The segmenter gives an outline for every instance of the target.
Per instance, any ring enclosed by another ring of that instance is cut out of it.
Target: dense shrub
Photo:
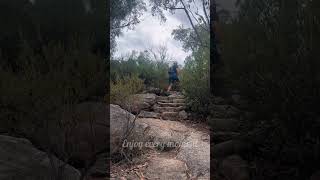
[[[198,114],[202,114],[203,115],[207,114],[208,110],[208,106],[210,102],[209,83],[209,51],[208,47],[203,49],[200,49],[192,54],[193,55],[186,59],[184,68],[182,72],[181,81],[181,85],[184,91],[187,98],[188,104],[190,110]]]
[[[144,85],[150,87],[154,87],[163,89],[167,87],[168,77],[168,73],[167,75],[169,65],[165,58],[161,60],[152,58],[150,54],[147,51],[138,53],[137,55],[134,51],[129,57],[124,58],[116,59],[111,60],[111,74],[110,78],[113,83],[116,83],[119,79],[123,79],[125,77],[132,76],[137,76],[143,81]]]
[[[132,95],[141,92],[144,88],[144,86],[143,81],[136,76],[132,75],[134,76],[127,76],[115,82],[111,82],[110,89],[110,103],[115,104],[122,105],[122,107],[126,105],[125,103],[129,103],[130,95]]]

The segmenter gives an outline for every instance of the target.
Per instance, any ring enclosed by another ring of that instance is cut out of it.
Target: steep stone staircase
[[[188,118],[188,116],[185,110],[186,106],[185,103],[185,99],[184,95],[181,94],[183,93],[173,91],[167,96],[159,96],[156,98],[156,102],[152,108],[152,111],[144,111],[140,112],[139,117],[144,118],[159,118],[163,120],[184,120]]]

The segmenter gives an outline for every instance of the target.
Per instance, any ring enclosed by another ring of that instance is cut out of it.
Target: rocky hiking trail
[[[152,142],[159,145],[151,146],[142,146],[143,154],[132,159],[132,163],[116,163],[111,165],[111,179],[161,179],[165,180],[194,179],[205,180],[210,179],[210,137],[208,129],[197,127],[188,121],[188,114],[185,110],[185,98],[180,92],[173,92],[168,96],[157,96],[153,94],[143,95],[143,104],[147,103],[150,107],[146,106],[136,117],[132,114],[129,115],[134,122],[133,136],[122,146],[129,146],[129,142],[144,142],[144,144]],[[115,105],[110,105],[111,113],[111,136],[116,137],[122,126],[125,126],[118,122],[112,123],[118,119],[127,116],[128,112]],[[119,128],[112,128],[113,125]],[[116,144],[115,140],[112,144]]]

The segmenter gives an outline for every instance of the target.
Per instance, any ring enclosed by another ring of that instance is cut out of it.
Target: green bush
[[[127,76],[121,79],[120,79],[116,82],[111,82],[110,87],[110,103],[115,104],[117,104],[124,107],[129,100],[131,95],[141,92],[144,88],[144,86],[143,81],[136,76],[132,75],[134,76]]]
[[[209,57],[210,53],[208,48],[199,49],[195,52],[191,56],[186,59],[184,67],[181,74],[181,85],[184,91],[187,98],[188,104],[190,110],[196,113],[204,115],[208,113],[208,106],[210,102],[209,81]]]
[[[129,76],[136,75],[142,80],[145,86],[150,87],[154,87],[164,89],[167,87],[168,77],[168,68],[169,66],[166,60],[156,60],[147,52],[141,52],[137,55],[134,51],[129,57],[111,60],[111,64],[110,81],[116,83],[118,79],[122,79]]]

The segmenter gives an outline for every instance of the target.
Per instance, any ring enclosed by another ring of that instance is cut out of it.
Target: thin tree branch
[[[205,16],[207,20],[207,24],[210,24],[210,20],[205,7],[205,0],[202,0],[203,9]]]
[[[184,8],[185,13],[186,13],[189,20],[191,24],[191,25],[195,32],[197,36],[200,43],[201,44],[203,44],[201,39],[200,35],[194,25],[189,14],[183,1],[184,0],[180,0],[180,1],[182,4]]]

